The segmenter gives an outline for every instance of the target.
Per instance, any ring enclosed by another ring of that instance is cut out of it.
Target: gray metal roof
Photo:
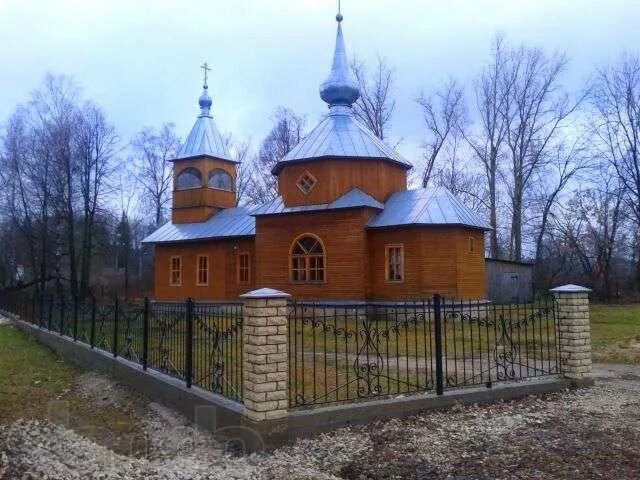
[[[396,151],[387,145],[377,137],[365,126],[355,118],[351,107],[343,106],[335,106],[330,108],[330,113],[303,139],[281,160],[274,167],[272,171],[275,175],[289,162],[297,162],[325,157],[366,158],[375,158],[386,159],[410,169],[413,166]]]
[[[201,112],[180,151],[174,160],[179,160],[201,156],[209,156],[229,161],[233,160],[210,112],[212,101],[205,86],[199,101]]]
[[[250,211],[242,207],[231,208],[222,210],[203,223],[173,224],[169,222],[144,239],[142,243],[169,243],[232,237],[255,236],[255,216],[284,214],[289,213],[323,211],[350,208],[367,207],[382,210],[368,222],[367,228],[385,228],[415,225],[461,225],[486,230],[491,229],[483,218],[463,205],[458,199],[445,189],[421,189],[398,192],[394,193],[384,205],[358,188],[354,188],[331,203],[323,204],[286,207],[281,197]]]
[[[448,190],[441,188],[428,188],[426,189],[409,190],[394,193],[385,203],[383,211],[369,221],[368,228],[381,228],[414,225],[461,225],[490,231],[490,227],[483,217],[474,212],[464,205]]]
[[[230,237],[251,236],[255,235],[255,218],[248,213],[247,209],[240,207],[223,209],[204,222],[196,223],[178,224],[168,223],[159,228],[143,240],[143,243],[167,243]]]
[[[250,212],[253,216],[273,215],[291,213],[345,209],[350,208],[367,207],[382,210],[384,205],[358,188],[354,188],[331,203],[286,207],[281,196],[272,201],[256,208]]]
[[[320,96],[330,107],[328,115],[282,159],[272,168],[272,173],[276,174],[289,162],[297,162],[326,157],[341,158],[380,158],[396,163],[408,169],[413,167],[401,155],[378,138],[364,125],[355,118],[352,106],[359,96],[358,85],[349,66],[341,27],[342,15],[336,17],[338,25],[333,61],[330,75],[320,88]]]
[[[385,206],[370,195],[364,192],[357,187],[352,189],[337,199],[332,202],[328,207],[336,209],[342,208],[363,207],[369,207],[382,210]]]

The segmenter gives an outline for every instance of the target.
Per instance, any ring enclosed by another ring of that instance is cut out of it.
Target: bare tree
[[[616,64],[598,71],[591,97],[591,102],[594,108],[593,130],[600,146],[600,152],[611,164],[623,186],[626,199],[636,226],[640,226],[640,57],[627,54]],[[640,287],[640,252],[636,252],[636,285]]]
[[[566,205],[565,210],[560,228],[576,253],[576,257],[584,273],[593,285],[602,282],[603,286],[602,290],[605,298],[610,299],[612,295],[612,275],[613,261],[615,253],[620,250],[620,233],[624,218],[623,188],[616,177],[611,175],[606,169],[602,169],[594,186],[576,192],[573,199]]]
[[[445,188],[462,201],[467,206],[475,211],[485,210],[486,206],[486,201],[482,175],[468,168],[467,164],[453,152],[445,155],[443,160],[433,174],[431,183],[439,187]],[[459,142],[454,142],[450,148],[455,151]]]
[[[567,61],[564,55],[547,56],[541,49],[522,47],[511,51],[506,72],[511,87],[507,96],[507,105],[504,111],[509,119],[506,138],[510,160],[510,179],[508,190],[511,202],[511,216],[510,255],[513,260],[521,260],[522,254],[525,198],[537,172],[545,168],[549,160],[549,150],[557,139],[560,130],[565,124],[565,120],[575,111],[582,99],[571,101],[568,95],[561,91],[559,83],[561,76],[566,69]]]
[[[353,73],[359,85],[360,96],[354,105],[354,113],[379,139],[385,140],[395,108],[395,101],[392,96],[394,80],[394,73],[383,58],[378,57],[373,73],[369,77],[367,65],[354,58],[351,67]]]
[[[112,170],[111,160],[115,152],[116,146],[118,140],[113,127],[107,121],[101,109],[92,104],[85,104],[77,116],[74,148],[77,161],[77,172],[81,205],[81,226],[82,232],[80,254],[80,279],[79,296],[84,297],[88,292],[91,274],[91,262],[94,244],[93,235],[97,212],[99,208],[103,207],[105,196],[109,187],[107,179]]]
[[[131,142],[135,158],[138,165],[136,178],[142,188],[142,197],[144,202],[151,207],[154,214],[155,227],[159,227],[166,217],[166,212],[172,188],[172,177],[171,160],[178,154],[180,147],[180,141],[175,133],[173,124],[164,124],[157,133],[154,129],[147,128],[138,133]]]
[[[582,139],[577,139],[569,148],[564,141],[557,144],[549,154],[550,158],[546,170],[537,173],[533,196],[534,209],[539,211],[537,221],[535,243],[535,258],[540,258],[544,238],[547,233],[554,207],[558,204],[562,193],[579,173],[590,167],[590,163],[585,155]]]
[[[465,121],[465,109],[463,91],[455,80],[451,80],[438,89],[433,97],[427,97],[423,94],[416,100],[422,107],[424,121],[427,129],[428,139],[425,144],[425,154],[426,164],[422,178],[422,186],[427,187],[431,179],[436,161],[443,148],[449,141],[457,152],[459,136]]]
[[[70,292],[74,297],[78,295],[78,272],[76,242],[76,222],[77,184],[76,180],[77,164],[73,149],[73,144],[77,119],[77,103],[79,96],[79,88],[70,77],[47,75],[42,88],[34,93],[31,103],[33,114],[33,127],[42,156],[50,156],[51,169],[46,176],[41,177],[41,181],[51,184],[54,194],[56,213],[61,220],[64,241],[61,246],[66,259],[66,268],[69,273]],[[46,240],[46,234],[41,237]]]
[[[487,200],[489,216],[490,232],[489,255],[494,258],[498,258],[501,254],[498,236],[499,226],[498,217],[499,203],[498,180],[500,175],[502,152],[508,129],[508,117],[504,114],[511,88],[511,80],[505,74],[508,60],[503,38],[498,35],[493,44],[491,61],[483,70],[475,84],[475,107],[477,114],[479,126],[472,132],[467,134],[463,131],[464,136],[483,169],[486,180]]]
[[[278,193],[277,179],[271,173],[272,168],[302,139],[305,122],[304,117],[299,116],[290,110],[281,107],[276,112],[274,119],[274,125],[269,133],[262,142],[257,156],[252,163],[249,172],[244,173],[247,182],[244,188],[246,201],[250,204],[258,204],[267,202],[277,197]]]
[[[251,185],[251,169],[252,167],[250,155],[251,151],[251,144],[248,142],[235,143],[232,152],[234,159],[238,162],[236,170],[236,202],[238,206],[247,203],[247,195]]]
[[[247,203],[247,193],[251,185],[251,175],[253,167],[251,155],[251,143],[248,141],[236,141],[232,134],[228,133],[223,136],[223,141],[230,153],[231,157],[236,162],[236,180],[235,185],[236,201],[236,205],[242,205]]]
[[[10,220],[10,227],[18,233],[19,240],[26,249],[27,257],[33,278],[47,276],[46,262],[48,242],[38,242],[39,234],[47,234],[47,229],[38,228],[38,225],[47,224],[43,220],[49,217],[51,191],[48,183],[42,182],[39,175],[34,175],[35,172],[47,174],[49,166],[49,155],[44,155],[40,164],[33,163],[33,156],[29,155],[34,142],[27,124],[28,108],[18,107],[9,119],[4,138],[3,153],[0,157],[1,162],[0,177],[4,186],[1,192],[3,201],[3,211]],[[38,252],[45,261],[40,262]],[[46,251],[40,251],[39,246],[43,246]],[[39,187],[44,187],[44,191],[39,191]]]

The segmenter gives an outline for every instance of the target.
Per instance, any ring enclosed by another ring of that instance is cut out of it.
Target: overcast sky
[[[200,64],[206,60],[212,67],[210,82],[214,115],[220,129],[241,138],[257,141],[268,131],[274,109],[281,104],[307,116],[311,127],[327,108],[318,97],[318,86],[328,73],[335,37],[336,0],[146,0],[0,0],[0,123],[4,121],[18,103],[26,100],[47,72],[71,75],[82,86],[84,95],[102,106],[124,139],[145,126],[158,126],[165,122],[173,122],[184,139],[198,111],[197,101],[201,88]],[[344,30],[348,53],[370,63],[380,54],[395,69],[397,110],[393,120],[392,139],[403,139],[399,149],[409,160],[416,162],[424,133],[415,99],[421,90],[428,92],[451,76],[469,85],[488,58],[490,42],[497,31],[504,33],[512,43],[524,43],[551,51],[566,51],[571,61],[565,84],[571,89],[579,89],[595,67],[616,59],[625,50],[636,51],[640,43],[640,0],[394,0],[343,0]]]

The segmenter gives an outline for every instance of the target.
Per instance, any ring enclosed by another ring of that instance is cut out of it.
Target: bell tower
[[[199,100],[200,112],[192,129],[185,141],[178,155],[173,160],[173,188],[172,223],[197,223],[205,221],[222,209],[236,206],[236,162],[232,158],[211,114],[212,99],[208,93],[207,75],[210,68],[205,62],[201,67],[204,73],[203,90]]]

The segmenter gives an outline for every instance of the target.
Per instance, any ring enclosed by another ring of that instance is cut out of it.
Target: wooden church
[[[145,243],[155,244],[155,298],[161,300],[236,300],[239,295],[255,288],[268,287],[285,291],[298,298],[324,300],[373,300],[422,298],[435,293],[460,299],[482,299],[486,297],[484,247],[484,233],[489,227],[483,218],[466,207],[445,189],[407,190],[407,173],[412,167],[400,154],[384,143],[355,118],[352,106],[359,96],[358,86],[349,68],[341,26],[342,16],[338,15],[337,35],[331,74],[320,87],[320,96],[328,105],[328,114],[304,139],[276,164],[271,173],[277,177],[279,197],[269,203],[252,208],[236,207],[236,167],[214,122],[206,82],[199,103],[201,111],[180,153],[173,161],[174,187],[171,221],[146,238]]]

